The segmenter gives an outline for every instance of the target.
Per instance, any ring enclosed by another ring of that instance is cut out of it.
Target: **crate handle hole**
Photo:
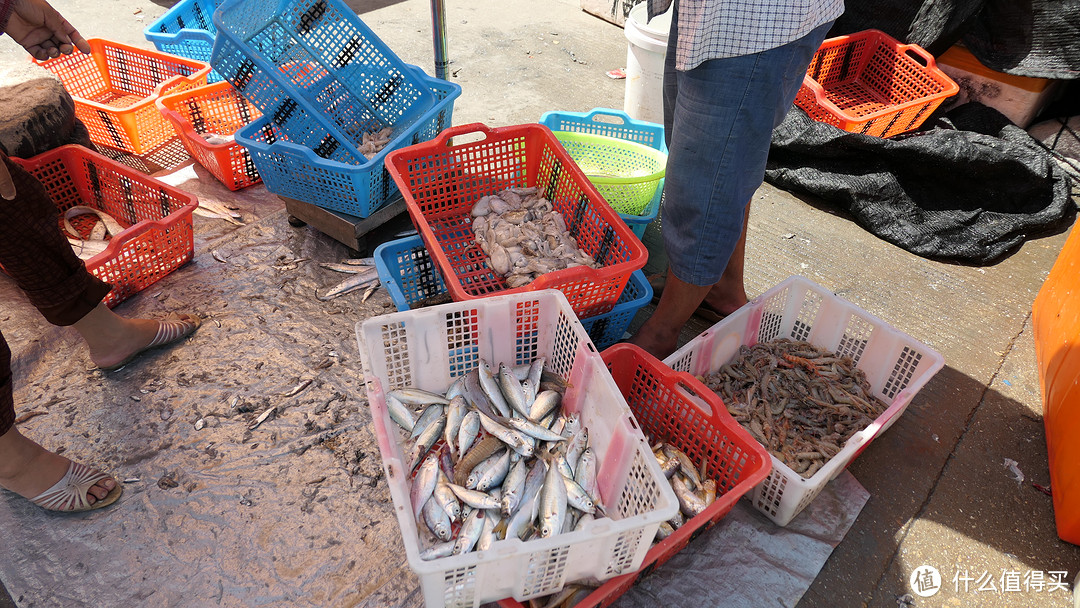
[[[472,144],[481,142],[487,139],[487,134],[480,132],[474,132],[461,135],[457,135],[448,140],[447,147],[454,147]]]
[[[624,125],[625,123],[622,117],[614,115],[608,114],[597,114],[593,116],[593,121],[596,122],[605,123],[615,125]]]
[[[911,49],[908,49],[904,51],[906,55],[915,61],[924,68],[928,66],[928,62],[925,57],[925,56]]]

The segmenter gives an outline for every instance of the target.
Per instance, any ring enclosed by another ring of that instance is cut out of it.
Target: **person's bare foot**
[[[662,360],[678,349],[679,332],[676,328],[673,334],[669,328],[665,328],[659,323],[653,321],[654,317],[650,317],[627,342],[635,345],[641,348],[658,359]]]
[[[0,438],[0,486],[28,499],[33,499],[52,487],[65,476],[71,464],[70,460],[57,454],[50,452],[12,428]],[[91,486],[87,494],[87,502],[93,504],[107,496],[117,485],[117,480],[110,478],[104,478]]]
[[[128,319],[115,314],[102,303],[74,325],[87,343],[92,361],[97,367],[106,370],[117,369],[145,350],[173,343],[189,335],[200,326],[201,320],[194,315],[172,314],[163,320],[145,319]]]

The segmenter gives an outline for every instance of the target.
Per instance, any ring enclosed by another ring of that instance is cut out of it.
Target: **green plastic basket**
[[[553,131],[554,135],[612,208],[618,213],[637,215],[642,214],[652,199],[661,180],[665,176],[666,153],[642,144],[612,137],[567,131]]]

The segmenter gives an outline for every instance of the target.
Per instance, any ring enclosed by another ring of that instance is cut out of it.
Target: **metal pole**
[[[435,68],[435,76],[440,79],[447,80],[447,68],[449,62],[447,58],[446,29],[444,0],[431,0],[432,26],[432,33],[434,50]]]

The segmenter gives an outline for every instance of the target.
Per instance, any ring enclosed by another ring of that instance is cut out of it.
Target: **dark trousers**
[[[96,307],[112,288],[86,271],[84,263],[75,254],[60,230],[58,212],[54,203],[39,181],[5,156],[0,155],[12,176],[17,195],[13,201],[0,200],[0,264],[49,323],[60,326],[72,325]],[[10,350],[0,333],[0,435],[6,433],[15,422]]]

